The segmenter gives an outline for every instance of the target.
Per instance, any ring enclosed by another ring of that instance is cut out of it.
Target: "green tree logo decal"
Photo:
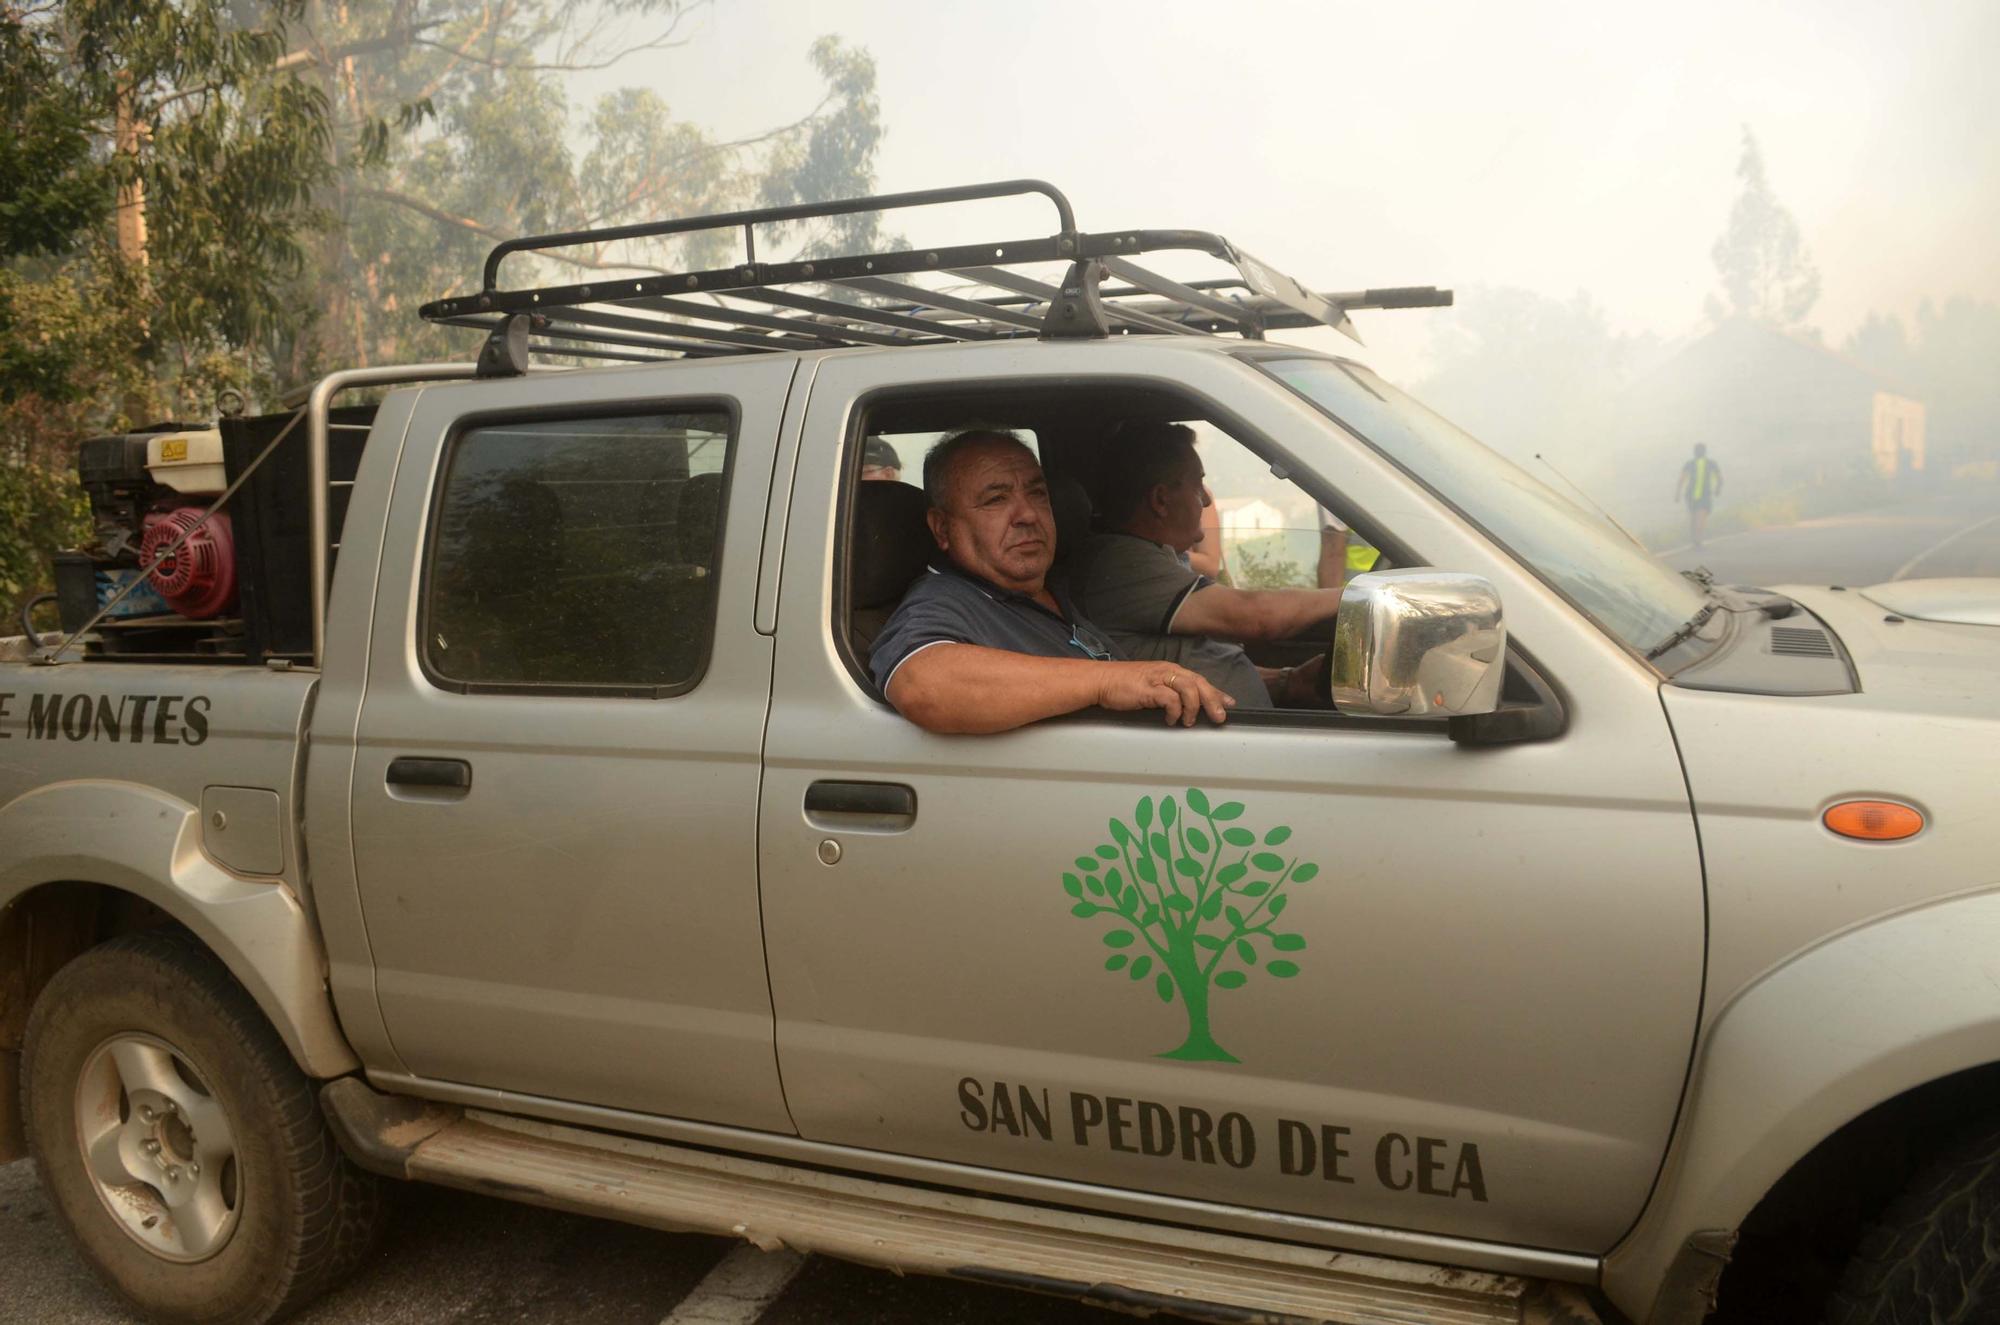
[[[1077,918],[1111,917],[1112,924],[1101,940],[1112,951],[1103,967],[1136,983],[1148,979],[1161,1002],[1180,1001],[1189,1022],[1184,1043],[1159,1057],[1179,1060],[1237,1062],[1213,1037],[1210,1026],[1211,991],[1240,989],[1258,972],[1280,980],[1294,977],[1300,968],[1286,956],[1306,948],[1304,936],[1273,929],[1288,904],[1287,887],[1314,879],[1319,866],[1280,852],[1292,829],[1277,825],[1261,836],[1236,824],[1245,806],[1233,801],[1212,805],[1203,790],[1189,788],[1185,794],[1185,815],[1169,795],[1156,804],[1150,795],[1137,802],[1133,828],[1116,818],[1109,820],[1110,839],[1075,859],[1077,872],[1064,872],[1061,882]]]

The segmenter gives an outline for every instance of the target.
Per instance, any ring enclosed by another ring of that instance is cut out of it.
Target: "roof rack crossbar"
[[[664,297],[644,296],[640,298],[620,301],[621,306],[669,313],[692,319],[717,321],[742,327],[756,327],[785,332],[818,340],[830,346],[839,346],[855,339],[867,339],[870,343],[903,344],[908,337],[833,328],[822,322],[767,313],[731,306],[702,305],[691,301]]]
[[[990,183],[818,203],[761,208],[707,216],[514,238],[500,243],[491,250],[484,265],[482,291],[497,292],[500,264],[509,253],[567,247],[586,243],[599,244],[624,239],[654,237],[744,226],[747,238],[754,244],[750,228],[756,225],[1032,194],[1046,196],[1057,209],[1060,234],[1075,235],[1074,213],[1067,198],[1052,185],[1040,180],[1019,179]],[[747,257],[754,266],[754,247]]]
[[[759,289],[737,291],[738,297],[864,322],[868,322],[957,340],[981,340],[997,338],[997,332],[902,314],[893,311],[800,294],[787,290]]]
[[[1108,256],[1101,260],[1111,273],[1121,277],[1140,290],[1180,301],[1240,325],[1254,322],[1254,317],[1247,307],[1220,299],[1198,289],[1163,276],[1116,256]],[[1100,297],[1110,297],[1123,291],[1100,290]]]
[[[999,306],[1000,301],[971,299],[906,283],[881,278],[861,277],[842,280],[839,284],[867,292],[907,299],[914,305],[961,313],[1031,330],[1040,330],[1040,319]]]
[[[621,345],[652,349],[694,357],[745,353],[747,348],[707,342],[661,337],[624,335],[606,331],[593,331],[552,324],[545,320],[543,327],[532,328],[531,335],[538,337],[554,337],[596,343]],[[484,319],[468,317],[439,320],[441,324],[463,326],[490,332],[504,323],[504,317],[491,316]],[[576,350],[563,350],[564,354],[581,354]],[[773,352],[786,347],[772,345]]]
[[[545,324],[533,327],[530,334],[538,337],[557,338],[590,343],[669,352],[704,354],[754,352],[773,352],[782,347],[775,346],[769,351],[753,346],[737,346],[648,334],[633,334],[607,330],[594,330],[587,325],[577,326],[561,320],[550,319]]]
[[[638,317],[595,308],[569,307],[544,315],[553,323],[569,322],[652,335],[668,335],[680,338],[759,350],[809,350],[827,348],[823,340],[779,335],[756,331],[709,327],[679,322],[665,318]]]

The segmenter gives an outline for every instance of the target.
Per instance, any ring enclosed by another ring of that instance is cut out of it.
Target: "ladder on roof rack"
[[[486,259],[480,293],[430,302],[419,311],[427,321],[488,331],[483,373],[519,371],[530,352],[622,362],[862,346],[931,344],[1022,337],[1100,337],[1115,334],[1234,334],[1260,340],[1268,330],[1326,325],[1359,339],[1347,315],[1351,310],[1448,306],[1453,293],[1430,287],[1401,287],[1337,293],[1317,293],[1210,232],[1187,230],[1078,231],[1067,197],[1043,180],[1015,180],[515,238],[496,245]],[[756,227],[809,219],[1026,195],[1045,196],[1057,209],[1057,233],[1028,239],[766,263],[756,259]],[[569,285],[500,290],[499,269],[509,254],[736,228],[743,230],[744,262],[722,269],[598,279]],[[1235,268],[1233,277],[1180,282],[1140,265],[1134,257],[1171,250],[1204,253]],[[1048,263],[1068,264],[1058,281],[1020,269]],[[945,290],[913,278],[928,273],[948,275],[956,284]]]

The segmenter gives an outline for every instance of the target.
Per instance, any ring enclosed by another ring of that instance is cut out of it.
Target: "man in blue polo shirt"
[[[973,430],[953,436],[934,448],[923,465],[929,526],[942,554],[904,597],[875,643],[869,664],[877,683],[900,714],[930,731],[955,733],[997,732],[1093,706],[1116,710],[1161,709],[1169,725],[1193,726],[1201,715],[1221,724],[1234,701],[1192,670],[1175,662],[1127,662],[1103,635],[1078,615],[1061,586],[1048,580],[1055,553],[1055,524],[1045,479],[1032,450],[1007,433]]]

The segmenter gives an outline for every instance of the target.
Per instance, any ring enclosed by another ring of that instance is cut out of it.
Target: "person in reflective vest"
[[[1705,444],[1695,443],[1692,457],[1682,466],[1675,494],[1676,500],[1685,500],[1688,512],[1691,542],[1697,547],[1701,546],[1708,518],[1714,502],[1722,487],[1722,475],[1719,465],[1708,458]]]
[[[1372,570],[1380,559],[1380,551],[1354,536],[1348,526],[1330,511],[1323,507],[1319,509],[1320,545],[1316,581],[1320,588],[1340,588],[1355,575]]]

